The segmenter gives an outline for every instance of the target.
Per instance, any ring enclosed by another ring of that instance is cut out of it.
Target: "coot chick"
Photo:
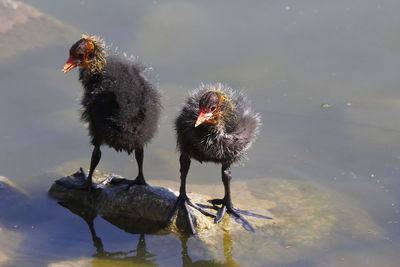
[[[186,194],[186,179],[192,158],[200,162],[212,162],[222,164],[222,179],[226,195],[221,199],[209,200],[218,211],[215,217],[215,223],[219,223],[223,218],[226,212],[229,214],[247,230],[255,231],[249,222],[240,215],[241,214],[268,219],[272,218],[237,209],[232,204],[230,188],[231,174],[231,165],[240,161],[245,157],[246,151],[251,145],[259,131],[260,121],[259,115],[252,112],[246,97],[243,92],[236,92],[227,86],[221,84],[202,85],[191,93],[175,122],[177,138],[177,146],[181,153],[180,158],[180,171],[181,179],[180,194],[169,217],[168,224],[170,224],[179,209],[183,209],[187,215],[191,232],[195,234],[194,222],[189,205],[208,215],[202,208],[206,208],[210,206],[192,204]],[[218,209],[217,205],[222,205]]]
[[[143,173],[143,147],[154,136],[158,126],[158,121],[161,107],[160,102],[160,94],[157,90],[147,79],[144,74],[145,68],[127,57],[111,51],[106,52],[105,43],[99,37],[82,35],[81,39],[70,47],[70,55],[62,70],[66,73],[74,68],[79,66],[79,77],[84,89],[83,97],[81,101],[82,107],[81,121],[88,123],[89,136],[94,147],[91,159],[89,175],[81,187],[91,190],[92,186],[92,175],[101,158],[100,146],[106,144],[119,152],[124,151],[130,154],[134,151],[138,167],[138,177],[129,184],[146,185]]]

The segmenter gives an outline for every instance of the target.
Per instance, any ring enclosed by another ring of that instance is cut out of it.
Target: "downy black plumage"
[[[158,121],[161,107],[160,102],[160,93],[147,79],[144,74],[145,68],[127,57],[114,52],[106,51],[104,42],[99,37],[83,35],[70,49],[70,56],[62,71],[67,72],[78,66],[79,70],[79,77],[84,89],[83,97],[81,101],[82,107],[82,121],[88,123],[88,129],[94,149],[92,155],[89,174],[87,178],[87,182],[84,186],[90,189],[92,185],[92,175],[101,157],[100,145],[106,144],[118,151],[124,151],[130,154],[134,151],[138,167],[138,177],[130,184],[146,184],[143,174],[143,148],[154,136],[158,127]]]
[[[230,190],[231,170],[231,165],[240,161],[245,157],[247,150],[255,139],[260,127],[260,118],[258,114],[252,112],[248,101],[244,93],[235,91],[223,84],[209,85],[202,84],[199,88],[191,92],[175,122],[175,126],[177,137],[177,146],[181,153],[180,160],[181,185],[179,197],[168,220],[168,224],[171,223],[179,208],[185,210],[192,234],[196,232],[194,227],[195,221],[188,206],[189,205],[197,209],[206,215],[214,216],[216,223],[220,222],[227,212],[239,222],[248,230],[254,231],[253,227],[238,213],[256,217],[270,219],[269,217],[264,216],[240,210],[233,207]],[[190,167],[191,157],[201,162],[212,162],[222,164],[222,179],[225,190],[225,196],[221,199],[215,199],[210,201],[218,211],[216,216],[207,212],[201,207],[191,202],[186,193],[186,177]],[[216,205],[221,205],[220,209]]]

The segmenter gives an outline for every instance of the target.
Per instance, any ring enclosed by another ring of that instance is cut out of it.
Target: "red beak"
[[[66,73],[78,66],[78,64],[79,62],[75,60],[70,57],[64,65],[62,69],[63,72]]]
[[[203,123],[207,121],[211,118],[213,114],[212,112],[208,113],[205,113],[204,109],[201,109],[195,124],[195,128],[196,127]]]

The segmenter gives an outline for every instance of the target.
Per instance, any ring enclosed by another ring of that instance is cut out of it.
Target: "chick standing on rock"
[[[223,218],[226,212],[230,215],[247,230],[254,231],[253,227],[240,214],[267,219],[272,219],[266,216],[260,215],[237,209],[232,204],[230,188],[231,174],[231,165],[242,160],[245,156],[246,150],[250,147],[256,136],[260,125],[260,119],[258,115],[251,112],[248,101],[242,92],[235,92],[230,88],[221,84],[215,85],[202,85],[191,93],[175,122],[177,137],[177,146],[181,153],[180,160],[180,169],[181,179],[180,194],[175,204],[168,220],[168,225],[172,222],[180,208],[185,212],[192,235],[196,233],[195,227],[195,218],[188,206],[192,206],[204,214],[215,217],[215,223],[219,223]],[[226,195],[221,199],[214,199],[210,201],[218,211],[216,216],[209,213],[203,209],[209,206],[192,203],[186,193],[186,179],[192,158],[200,162],[222,163],[222,179]]]
[[[84,89],[82,101],[82,121],[87,122],[91,142],[94,146],[91,159],[89,174],[81,187],[91,190],[92,186],[92,175],[101,158],[100,146],[106,144],[119,152],[124,151],[130,154],[134,151],[138,167],[138,177],[129,184],[146,185],[143,173],[143,147],[154,136],[158,126],[158,121],[161,107],[160,100],[160,94],[146,78],[144,74],[145,68],[138,65],[126,57],[115,53],[107,54],[103,40],[95,36],[82,35],[81,39],[76,42],[70,49],[70,55],[62,70],[66,73],[74,68],[79,66],[79,77]]]

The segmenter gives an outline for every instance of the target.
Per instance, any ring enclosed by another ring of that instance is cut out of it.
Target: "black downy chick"
[[[223,218],[226,212],[229,214],[247,230],[254,231],[250,223],[239,214],[268,219],[272,218],[237,209],[232,204],[230,188],[231,174],[231,165],[240,161],[245,157],[247,150],[255,139],[260,127],[260,116],[252,112],[246,97],[243,92],[236,92],[227,86],[220,84],[215,85],[202,85],[191,93],[175,122],[177,138],[177,146],[181,153],[180,160],[180,169],[181,179],[180,194],[169,217],[168,224],[172,222],[179,208],[184,210],[191,229],[192,234],[196,234],[194,217],[188,206],[192,206],[204,214],[215,217],[215,223],[219,223]],[[225,191],[225,198],[209,200],[218,211],[216,216],[208,213],[203,208],[209,207],[192,203],[186,194],[186,179],[192,158],[200,162],[212,162],[222,164],[222,179]]]
[[[106,144],[119,152],[124,151],[130,154],[134,151],[138,167],[138,177],[129,184],[146,185],[143,173],[143,146],[152,139],[156,132],[161,108],[159,91],[148,81],[144,74],[145,68],[137,64],[130,59],[115,52],[107,53],[103,40],[95,36],[82,35],[81,39],[76,42],[70,49],[70,55],[62,70],[66,73],[75,67],[79,67],[79,77],[84,89],[83,97],[81,101],[82,107],[81,120],[87,123],[91,142],[94,146],[91,159],[89,175],[82,187],[91,190],[92,186],[92,175],[101,158],[100,146]]]

